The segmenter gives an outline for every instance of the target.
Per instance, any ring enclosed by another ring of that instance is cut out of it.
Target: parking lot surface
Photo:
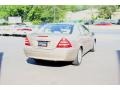
[[[0,36],[0,72],[1,70],[0,77],[0,84],[75,84],[84,85],[82,84],[89,85],[87,84],[94,85],[98,84],[101,85],[108,84],[113,85],[120,84],[120,31],[116,30],[101,30],[101,32],[97,31],[94,31],[96,35],[97,39],[96,50],[95,52],[88,52],[83,58],[81,65],[77,66],[72,65],[70,62],[56,62],[40,60],[40,62],[38,63],[31,59],[26,57],[24,54],[24,49],[23,51],[24,45],[24,38],[22,37],[11,37]]]

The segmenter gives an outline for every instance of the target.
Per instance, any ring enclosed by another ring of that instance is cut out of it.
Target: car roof
[[[77,25],[77,23],[73,23],[65,22],[61,22],[59,23],[46,23],[49,24],[68,24],[73,25]],[[80,25],[80,24],[79,23],[79,25]]]

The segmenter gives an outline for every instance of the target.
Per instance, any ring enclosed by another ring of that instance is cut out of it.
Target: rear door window
[[[89,34],[89,29],[83,25],[81,25],[80,24],[79,29],[81,35],[85,35]]]
[[[89,29],[83,25],[82,26],[84,34],[86,34],[86,35],[90,33]]]

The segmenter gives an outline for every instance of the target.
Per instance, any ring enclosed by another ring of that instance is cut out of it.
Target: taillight
[[[25,44],[26,46],[30,46],[30,43],[28,38],[26,36],[25,40]]]
[[[59,42],[57,46],[57,48],[68,48],[72,47],[71,43],[65,38],[62,38]]]
[[[47,36],[36,36],[39,37],[49,37]]]
[[[29,29],[25,28],[21,30],[29,31],[32,31],[32,29]]]
[[[32,29],[22,28],[24,29],[16,29],[19,31],[32,31]]]

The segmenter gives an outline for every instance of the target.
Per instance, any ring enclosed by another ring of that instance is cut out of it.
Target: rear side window
[[[89,29],[83,25],[82,26],[82,27],[84,30],[89,32]]]
[[[41,29],[42,33],[47,33],[60,34],[71,34],[73,30],[73,25],[67,24],[48,24],[44,25]]]
[[[90,33],[89,29],[83,25],[80,25],[79,28],[80,32],[82,35],[86,35]]]

